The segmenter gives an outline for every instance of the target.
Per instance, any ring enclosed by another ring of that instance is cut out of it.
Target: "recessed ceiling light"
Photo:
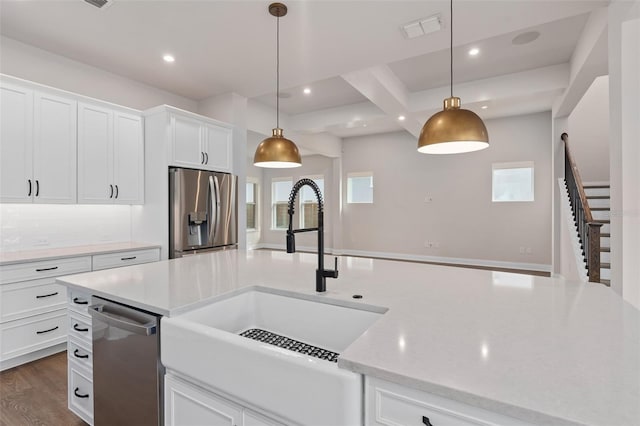
[[[169,54],[165,54],[163,57],[163,60],[168,63],[172,63],[175,62],[175,57]]]
[[[481,109],[483,109],[483,110],[488,108],[488,106],[487,105],[483,105],[482,107],[481,105]]]
[[[537,31],[532,31],[528,32],[522,33],[512,39],[512,44],[517,45],[522,45],[530,43],[536,40],[540,35],[541,34]]]
[[[473,48],[469,50],[468,54],[471,56],[475,56],[479,54],[480,52],[481,51],[477,48]]]
[[[308,88],[304,88],[303,92],[306,96],[307,95],[311,94],[311,89],[307,87]]]
[[[398,115],[398,120],[400,121],[404,121],[406,117],[404,115],[400,115],[399,117]]]

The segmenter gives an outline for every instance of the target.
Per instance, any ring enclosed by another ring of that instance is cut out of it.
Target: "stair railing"
[[[600,229],[603,224],[594,220],[588,204],[582,180],[576,165],[570,152],[567,133],[563,133],[560,138],[564,141],[565,159],[565,179],[574,219],[575,223],[577,227],[584,258],[587,266],[587,271],[590,282],[600,282]]]

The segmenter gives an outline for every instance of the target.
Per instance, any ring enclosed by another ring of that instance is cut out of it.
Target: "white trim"
[[[551,273],[553,267],[549,264],[523,263],[489,260],[430,256],[407,254],[343,249],[334,251],[332,248],[326,248],[325,253],[333,255],[355,256],[406,261],[413,261],[437,263],[441,263],[455,265],[487,267],[534,271],[541,272],[547,272]],[[260,243],[254,248],[285,250],[286,246],[283,244]],[[298,246],[297,249],[301,251],[306,251],[315,252],[317,247],[304,247]]]
[[[583,181],[583,186],[610,186],[610,182],[608,181],[593,181],[589,182]]]

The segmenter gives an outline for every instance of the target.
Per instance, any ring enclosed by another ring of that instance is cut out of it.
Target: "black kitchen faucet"
[[[318,235],[318,267],[316,271],[316,292],[326,292],[326,278],[338,278],[337,257],[335,259],[335,270],[330,270],[324,269],[324,250],[323,199],[320,189],[314,181],[310,179],[304,178],[295,183],[290,194],[288,202],[288,227],[286,239],[287,253],[295,253],[295,233],[317,231]],[[318,214],[317,227],[313,228],[292,229],[295,201],[297,194],[304,185],[310,186],[313,190],[316,196],[318,203]]]

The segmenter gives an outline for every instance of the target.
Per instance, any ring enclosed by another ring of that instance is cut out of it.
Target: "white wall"
[[[31,81],[136,109],[142,110],[164,104],[170,105],[197,113],[197,102],[145,84],[67,58],[6,37],[0,37],[0,72],[6,74]]]
[[[248,179],[252,179],[258,182],[258,192],[257,197],[258,201],[257,206],[258,210],[257,215],[258,220],[257,229],[254,231],[247,231],[246,242],[248,248],[255,248],[261,241],[261,233],[264,228],[265,230],[263,217],[264,207],[262,204],[263,196],[265,190],[264,183],[264,169],[253,165],[253,160],[255,149],[261,140],[265,139],[263,135],[248,130],[247,137],[246,175]],[[240,200],[241,204],[245,200]]]
[[[483,151],[458,155],[432,156],[417,153],[417,140],[406,132],[343,139],[342,176],[350,172],[374,171],[374,204],[346,204],[346,186],[343,178],[343,244],[346,251],[350,250],[463,259],[471,259],[532,265],[548,270],[551,260],[551,114],[547,112],[486,121],[491,146]],[[491,203],[492,162],[515,162],[532,160],[535,164],[535,202],[525,203]],[[425,241],[438,242],[440,248],[424,248]],[[520,254],[520,247],[531,248],[531,254]]]
[[[103,205],[49,205],[27,204],[0,204],[0,250],[5,251],[25,250],[113,242],[131,241],[131,206]]]
[[[286,234],[284,230],[272,230],[271,191],[271,183],[273,178],[290,177],[294,183],[301,178],[310,176],[323,175],[325,180],[323,196],[325,203],[324,223],[325,231],[324,235],[325,241],[325,248],[329,249],[333,247],[333,236],[332,229],[334,216],[331,212],[337,207],[336,194],[332,191],[333,173],[333,159],[319,155],[303,156],[301,167],[289,169],[263,169],[262,190],[261,243],[269,247],[278,247],[285,248]],[[317,236],[315,232],[296,234],[296,247],[300,249],[306,248],[313,249],[317,246]],[[299,221],[298,216],[299,206],[296,206],[296,213],[294,217],[294,229],[299,227]]]
[[[640,30],[640,2],[613,0],[609,7],[609,25],[608,40],[609,44],[610,140],[611,223],[611,288],[619,293],[631,304],[640,309],[640,266],[638,262],[640,258],[640,191],[638,165],[640,161],[640,148],[637,143],[640,138],[640,126],[638,118],[640,114],[640,86],[638,82],[640,71],[640,42],[637,37]]]
[[[592,84],[569,116],[568,121],[569,146],[581,176],[584,182],[609,182],[609,76],[602,76],[595,79]]]

